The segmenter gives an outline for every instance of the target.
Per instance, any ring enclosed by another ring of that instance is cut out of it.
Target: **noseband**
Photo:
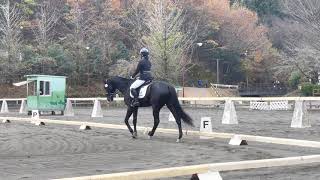
[[[110,97],[114,97],[114,94],[116,93],[106,93],[106,95]]]

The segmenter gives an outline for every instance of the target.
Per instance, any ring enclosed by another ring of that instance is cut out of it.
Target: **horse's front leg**
[[[154,124],[154,125],[152,129],[148,134],[150,138],[154,135],[155,131],[156,130],[158,126],[160,121],[159,117],[159,113],[161,108],[153,107]]]
[[[137,127],[136,129],[137,122],[138,108],[137,106],[133,111],[133,119],[134,131],[132,136],[133,138],[137,138]]]
[[[133,130],[130,125],[129,123],[129,119],[133,112],[133,109],[130,107],[128,107],[125,119],[125,124],[127,125],[128,129],[133,136]]]

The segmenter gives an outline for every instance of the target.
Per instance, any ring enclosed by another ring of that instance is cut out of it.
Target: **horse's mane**
[[[130,79],[118,76],[113,76],[109,79],[111,79],[119,81],[129,81]]]
[[[132,80],[130,79],[118,76],[113,76],[108,79],[110,80],[114,83],[122,83],[120,84],[125,83],[126,84],[130,82]]]

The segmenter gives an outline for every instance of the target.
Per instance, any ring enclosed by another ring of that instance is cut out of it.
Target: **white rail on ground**
[[[230,139],[236,135],[242,139],[251,142],[255,142],[268,143],[284,145],[289,145],[305,147],[320,148],[320,142],[316,141],[301,140],[284,138],[280,138],[260,136],[247,135],[241,134],[227,133],[209,132],[191,131],[187,131],[186,135],[199,136],[204,136],[216,138]],[[0,117],[0,120],[20,121],[24,122],[39,121],[50,124],[74,125],[78,126],[85,125],[92,127],[104,128],[113,129],[123,130],[127,130],[127,126],[123,125],[110,124],[100,123],[86,122],[76,121],[72,121],[45,119],[37,119],[37,120],[29,118],[11,117]],[[174,129],[157,128],[157,132],[178,135],[178,130]],[[152,128],[148,127],[144,127],[138,126],[136,130],[144,132],[151,130]]]
[[[249,169],[264,168],[285,166],[289,166],[306,164],[315,163],[320,163],[320,155],[311,155],[307,156],[303,156],[282,158],[268,159],[255,160],[232,162],[218,163],[197,165],[178,167],[164,168],[160,169],[148,170],[129,172],[117,173],[101,175],[86,176],[80,177],[65,178],[59,180],[135,180],[148,179],[165,178],[181,176],[210,172],[227,171],[242,170]]]

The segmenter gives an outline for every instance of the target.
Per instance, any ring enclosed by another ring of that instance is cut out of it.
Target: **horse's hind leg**
[[[175,119],[178,126],[179,132],[179,136],[177,140],[177,142],[181,142],[181,141],[183,134],[182,130],[181,119],[176,111],[175,107],[172,105],[167,105],[168,108],[173,115]]]
[[[159,113],[161,108],[157,107],[153,107],[154,124],[154,125],[152,129],[148,134],[150,137],[150,138],[154,135],[155,131],[158,126],[160,121],[159,117]]]
[[[125,124],[127,125],[128,129],[129,130],[131,134],[133,134],[133,130],[130,125],[129,123],[129,119],[133,112],[133,109],[130,107],[128,107],[125,119]]]
[[[138,108],[136,107],[133,111],[133,119],[134,131],[132,136],[133,138],[137,138],[137,130],[136,126],[137,124],[137,120]]]

